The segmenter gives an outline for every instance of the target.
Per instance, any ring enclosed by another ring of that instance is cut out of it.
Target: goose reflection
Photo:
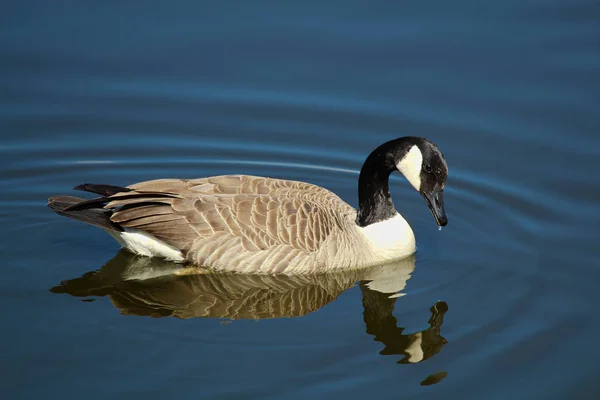
[[[447,341],[440,333],[444,315],[448,309],[447,303],[438,300],[430,309],[431,315],[428,329],[410,334],[403,334],[404,327],[398,327],[396,318],[392,315],[395,299],[387,297],[386,294],[368,289],[366,283],[360,282],[363,297],[364,319],[367,329],[367,333],[374,336],[374,340],[382,343],[386,346],[379,354],[384,355],[401,355],[405,356],[397,363],[417,363],[425,360],[440,352]]]
[[[362,298],[366,331],[385,346],[381,354],[403,355],[402,363],[420,362],[438,353],[447,342],[440,332],[447,306],[445,302],[439,302],[431,307],[430,327],[422,331],[410,334],[403,334],[404,328],[399,328],[393,311],[397,298],[403,295],[402,291],[414,268],[415,262],[414,256],[375,268],[316,275],[248,275],[216,272],[195,267],[188,267],[154,258],[139,257],[122,250],[99,270],[86,273],[80,277],[64,281],[49,290],[55,293],[66,293],[77,297],[108,296],[115,307],[123,314],[155,317],[249,319],[261,319],[303,316],[319,309],[336,299],[339,295],[359,282]]]

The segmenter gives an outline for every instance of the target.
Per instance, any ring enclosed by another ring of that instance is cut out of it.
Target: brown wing
[[[320,187],[301,182],[240,175],[226,175],[192,180],[158,180],[139,183],[128,187],[134,191],[111,196],[107,208],[119,208],[112,216],[112,221],[124,227],[143,230],[187,253],[192,249],[197,251],[202,244],[221,239],[221,243],[238,244],[244,252],[257,252],[279,246],[286,246],[309,253],[316,251],[332,231],[342,229],[347,223],[354,210],[333,193]],[[138,193],[146,195],[141,197],[131,196]],[[237,239],[232,242],[224,239]]]

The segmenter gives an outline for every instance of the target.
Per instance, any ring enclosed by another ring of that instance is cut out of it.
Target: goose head
[[[448,169],[444,156],[434,143],[425,138],[417,137],[401,137],[385,143],[376,148],[367,158],[364,163],[359,178],[359,206],[356,222],[358,226],[363,227],[395,217],[398,213],[395,208],[389,192],[389,177],[392,172],[397,171],[404,175],[412,186],[422,195],[433,215],[437,224],[441,227],[446,225],[448,221],[444,207],[443,189],[448,175]]]
[[[448,168],[444,156],[434,143],[424,138],[411,137],[407,139],[403,146],[398,146],[395,156],[395,166],[398,171],[403,174],[411,185],[422,195],[433,215],[437,224],[441,227],[447,225],[448,219],[445,212],[443,190],[448,174]]]

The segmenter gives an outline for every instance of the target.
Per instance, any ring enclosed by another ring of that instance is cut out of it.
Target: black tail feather
[[[139,193],[127,188],[109,185],[87,184],[83,184],[73,188],[76,190],[81,190],[99,194],[103,197],[96,198],[87,200],[82,198],[70,196],[57,196],[51,197],[48,201],[48,206],[53,210],[59,214],[106,229],[117,231],[125,230],[119,225],[110,220],[114,210],[104,208],[106,204],[113,200],[143,199],[138,203],[123,206],[128,208],[155,203],[159,203],[155,199],[166,198],[177,198],[178,196],[170,193],[148,192]]]
[[[79,202],[66,207],[64,211],[69,211],[69,212],[86,210],[88,209],[101,208],[110,200],[105,197],[101,197],[87,200],[83,199]]]
[[[94,184],[86,183],[74,187],[73,190],[78,190],[85,191],[97,194],[106,197],[119,193],[132,191],[132,189],[127,188],[118,186],[102,184]]]
[[[72,205],[86,200],[87,199],[71,196],[53,196],[48,199],[48,204],[47,204],[50,208],[56,212],[62,212],[68,207]]]
[[[71,196],[56,196],[49,198],[48,205],[51,209],[61,215],[96,226],[106,229],[122,232],[123,228],[110,220],[113,211],[103,208],[87,208],[79,210],[77,209],[72,211],[70,208],[79,204],[88,202],[85,199]]]
[[[82,201],[78,203],[71,205],[64,210],[67,211],[78,211],[88,209],[92,209],[98,207],[103,207],[107,203],[113,200],[120,200],[152,198],[176,198],[176,195],[165,193],[161,193],[150,192],[146,193],[140,193],[126,194],[118,196],[108,197],[103,197]]]

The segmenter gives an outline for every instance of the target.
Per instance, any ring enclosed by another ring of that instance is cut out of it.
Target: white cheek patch
[[[420,150],[417,145],[413,145],[403,158],[397,163],[397,168],[407,179],[412,186],[418,191],[419,191],[421,183],[420,175],[421,171],[423,158]]]

